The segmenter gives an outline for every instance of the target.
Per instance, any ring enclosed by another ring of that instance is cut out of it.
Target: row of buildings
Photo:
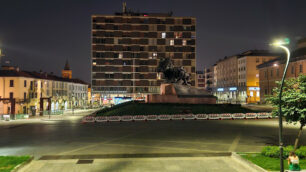
[[[216,64],[204,70],[201,74],[197,74],[197,78],[204,76],[199,83],[201,82],[205,83],[197,86],[212,92],[217,97],[219,102],[229,103],[265,103],[265,96],[272,94],[272,90],[276,87],[276,81],[280,81],[282,77],[286,60],[285,54],[272,53],[266,50],[251,50],[235,55],[226,57],[216,62]],[[301,74],[306,74],[306,38],[297,41],[297,48],[291,52],[291,58],[288,71],[286,75],[287,78],[292,77],[296,77]]]
[[[112,15],[92,15],[91,32],[91,80],[93,100],[105,103],[114,102],[119,99],[127,100],[134,99],[144,99],[147,94],[159,94],[160,84],[164,82],[162,74],[157,72],[158,63],[161,58],[170,58],[173,62],[174,66],[178,67],[183,66],[186,71],[191,75],[191,85],[195,87],[206,89],[218,97],[218,102],[247,103],[256,103],[264,100],[264,95],[271,94],[271,90],[275,85],[271,84],[281,76],[282,68],[281,54],[272,53],[265,50],[251,50],[219,60],[215,65],[202,71],[196,71],[196,18],[192,17],[178,17],[172,16],[172,13],[143,13],[126,10],[126,6],[124,2],[122,12],[118,12]],[[293,60],[303,61],[303,56],[298,53],[293,53]],[[305,73],[305,69],[301,71],[297,66],[294,73]],[[299,43],[299,49],[303,47],[305,41],[301,40]],[[269,75],[261,72],[268,69]],[[269,64],[273,64],[274,68],[269,69]],[[277,70],[273,72],[273,79],[270,70]],[[295,65],[292,60],[291,65]]]
[[[72,71],[69,66],[68,62],[66,62],[61,78],[51,73],[22,71],[18,67],[6,66],[2,66],[0,73],[0,114],[34,114],[44,111],[48,111],[55,112],[59,110],[65,110],[84,107],[90,104],[90,99],[87,98],[92,96],[90,94],[89,84],[81,80],[72,78]]]

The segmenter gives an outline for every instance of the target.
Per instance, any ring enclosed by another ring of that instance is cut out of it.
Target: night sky
[[[73,71],[73,77],[77,77],[85,81],[90,82],[90,32],[91,14],[112,14],[117,11],[121,13],[122,7],[122,0],[116,0],[1,0],[0,7],[0,48],[2,48],[5,56],[3,61],[10,60],[12,65],[16,65],[25,70],[36,71],[42,70],[48,72],[53,72],[59,75],[67,58]],[[269,49],[269,42],[278,37],[285,36],[290,38],[294,47],[296,40],[302,37],[306,37],[306,0],[149,0],[127,0],[127,7],[142,12],[166,12],[173,11],[174,16],[193,16],[197,18],[197,71],[214,64],[218,59],[245,51],[251,49]]]

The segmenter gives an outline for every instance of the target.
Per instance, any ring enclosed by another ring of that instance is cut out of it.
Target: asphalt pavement
[[[157,121],[93,123],[81,123],[81,118],[89,113],[80,113],[73,115],[68,115],[61,119],[30,120],[0,123],[0,155],[31,155],[35,157],[34,163],[43,163],[39,159],[48,155],[56,157],[67,156],[88,156],[88,158],[96,156],[105,156],[129,154],[185,154],[208,153],[241,152],[258,152],[266,145],[277,145],[278,141],[278,123],[277,119],[245,120],[195,120],[173,121]],[[284,136],[285,144],[293,144],[298,131],[298,126],[284,124]],[[110,160],[110,164],[115,163],[115,159],[111,160],[103,159],[95,159],[92,164],[96,164],[97,168],[107,168],[101,162]],[[160,164],[161,158],[169,158],[169,164],[178,164],[174,157],[160,157],[154,160],[150,156],[146,162],[150,159],[155,163]],[[301,144],[305,145],[306,141],[306,132],[301,135]],[[126,158],[122,163],[137,163],[143,161],[130,161]],[[197,162],[206,162],[205,157],[198,157]],[[65,159],[64,161],[75,164],[75,159]],[[43,161],[52,164],[57,158]],[[188,165],[180,164],[183,166],[179,169],[189,169]],[[219,156],[226,165],[227,158]],[[181,157],[179,156],[175,158],[187,158],[191,161],[193,157]]]

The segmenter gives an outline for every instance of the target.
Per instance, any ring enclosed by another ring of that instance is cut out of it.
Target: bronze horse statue
[[[180,67],[174,67],[173,63],[172,63],[171,59],[167,58],[162,58],[161,60],[160,58],[159,64],[157,70],[157,72],[161,72],[164,74],[164,78],[165,76],[167,82],[172,83],[177,83],[182,80],[184,82],[181,84],[186,85],[190,85],[189,79],[190,81],[190,75],[186,72],[182,66]]]

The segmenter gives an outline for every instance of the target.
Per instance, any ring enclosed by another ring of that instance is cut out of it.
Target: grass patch
[[[279,171],[280,169],[280,162],[279,158],[268,157],[264,156],[259,153],[240,153],[239,155],[245,159],[246,159],[259,166],[265,169],[265,170],[272,171]],[[299,163],[301,168],[302,169],[306,169],[306,159],[300,159]],[[284,169],[289,169],[289,168],[287,160],[284,160]]]
[[[101,115],[107,116],[120,115],[118,116],[127,115],[149,115],[172,114],[180,114],[184,113],[203,114],[207,114],[214,113],[218,114],[223,113],[246,113],[257,112],[252,110],[244,108],[239,105],[225,104],[169,104],[158,104],[160,103],[152,104],[132,102],[128,102],[126,103],[121,104],[111,107],[113,108],[106,108],[98,112],[97,111],[97,116],[103,116]]]
[[[0,172],[10,172],[12,170],[18,165],[30,159],[32,157],[28,156],[0,156]]]

